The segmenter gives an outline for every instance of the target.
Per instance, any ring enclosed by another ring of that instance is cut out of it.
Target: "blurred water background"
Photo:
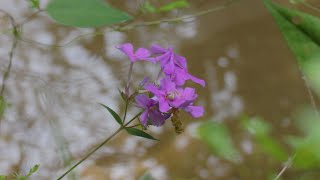
[[[205,117],[195,120],[186,116],[182,119],[186,130],[182,135],[175,134],[171,121],[161,128],[150,128],[151,133],[162,141],[157,142],[129,136],[123,133],[105,146],[79,167],[76,172],[79,179],[136,179],[148,171],[155,179],[226,179],[230,180],[245,179],[265,179],[268,172],[279,172],[282,166],[272,167],[265,156],[252,156],[255,146],[253,140],[235,126],[241,115],[260,116],[272,124],[274,137],[281,138],[284,133],[297,133],[292,123],[292,114],[299,106],[310,103],[308,93],[295,59],[288,49],[275,23],[259,0],[243,0],[225,9],[180,23],[154,25],[138,27],[125,32],[118,32],[111,29],[92,29],[70,28],[57,24],[44,13],[39,14],[23,26],[23,36],[14,54],[12,70],[6,85],[5,97],[9,105],[0,123],[0,174],[15,172],[26,172],[35,164],[40,164],[40,170],[30,179],[54,179],[63,172],[63,168],[81,157],[92,147],[116,130],[117,125],[112,118],[97,102],[105,103],[119,112],[123,112],[123,104],[118,94],[117,88],[123,88],[129,66],[129,60],[114,47],[125,42],[132,42],[136,47],[140,46],[149,47],[153,42],[165,46],[172,45],[178,53],[187,58],[190,71],[193,75],[205,79],[207,83],[206,88],[191,84],[198,89],[199,97],[198,103],[204,106],[206,110]],[[210,120],[227,124],[236,143],[242,154],[237,163],[231,163],[212,154],[206,145],[196,137],[195,130],[200,122]],[[204,0],[190,1],[190,7],[166,13],[142,15],[139,11],[139,6],[144,1],[134,0],[111,0],[111,4],[137,17],[138,21],[154,20],[194,13],[223,4],[224,0]],[[8,53],[11,47],[12,39],[6,31],[11,26],[5,18],[0,18],[0,79],[8,66]],[[7,10],[18,22],[32,13],[26,1],[14,0],[0,0],[0,8]],[[135,80],[139,81],[146,73],[156,77],[157,69],[153,65],[142,63],[134,67]],[[103,31],[101,35],[84,37],[70,43],[72,39],[86,33],[93,33]],[[282,4],[289,5],[288,0],[281,0]],[[45,7],[47,1],[41,1],[41,6]],[[51,45],[66,45],[62,47],[56,47]],[[285,177],[295,177],[294,173]]]

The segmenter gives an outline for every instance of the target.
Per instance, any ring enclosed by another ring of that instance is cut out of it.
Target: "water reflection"
[[[295,64],[282,41],[279,33],[267,13],[257,1],[250,0],[236,5],[221,12],[211,14],[193,21],[180,24],[162,24],[158,26],[139,27],[129,32],[115,32],[108,29],[103,29],[104,35],[88,36],[65,47],[59,48],[27,42],[20,42],[14,58],[14,63],[7,85],[5,96],[10,104],[1,123],[0,134],[0,173],[5,174],[13,171],[25,172],[36,163],[41,165],[39,172],[32,179],[52,179],[61,173],[63,167],[68,165],[72,159],[79,159],[92,147],[114,131],[117,125],[105,111],[96,102],[106,103],[120,113],[123,109],[116,88],[123,86],[129,63],[121,53],[113,47],[129,40],[138,46],[147,46],[156,41],[164,46],[171,45],[180,53],[188,57],[190,73],[205,79],[208,85],[206,89],[199,89],[200,98],[199,103],[206,106],[206,116],[203,120],[208,119],[232,124],[242,112],[261,115],[273,122],[281,131],[278,120],[288,117],[297,104],[308,102],[302,82]],[[235,179],[253,177],[257,179],[265,176],[259,174],[239,175],[240,166],[256,167],[256,160],[245,157],[241,164],[231,164],[212,155],[206,146],[196,139],[195,130],[201,120],[193,120],[185,117],[186,132],[180,136],[175,135],[170,121],[162,128],[150,128],[151,132],[161,139],[160,143],[128,136],[123,134],[102,149],[76,170],[85,179],[134,179],[148,171],[157,179]],[[46,44],[65,44],[80,34],[96,32],[88,29],[73,29],[54,24],[46,15],[42,14],[23,27],[24,37]],[[24,1],[1,1],[0,6],[19,19],[30,11]],[[9,35],[0,34],[0,78],[8,65],[7,53],[11,48]],[[154,65],[142,63],[134,67],[137,82],[147,73],[154,79],[158,71]],[[250,155],[254,148],[250,139],[243,137],[241,133],[233,131],[235,138],[245,154]],[[215,2],[201,1],[199,7],[196,3],[185,11],[195,12],[204,7],[215,6]],[[138,8],[133,1],[126,1],[131,10]],[[186,13],[182,10],[169,15],[173,16]],[[8,24],[1,19],[1,27],[8,28]],[[279,99],[287,102],[284,107],[278,104]],[[261,159],[259,166],[264,166]],[[133,115],[134,110],[128,114]],[[284,129],[291,127],[285,125]]]

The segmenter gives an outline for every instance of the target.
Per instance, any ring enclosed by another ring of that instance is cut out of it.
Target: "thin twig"
[[[303,5],[315,11],[320,12],[320,8],[318,8],[312,5],[307,2],[304,1],[300,3],[304,4]]]
[[[188,15],[184,15],[180,17],[164,19],[160,20],[144,22],[136,23],[132,23],[122,26],[118,26],[112,27],[110,28],[116,31],[127,31],[132,29],[133,28],[143,26],[158,25],[156,24],[168,23],[181,22],[184,20],[190,19],[205,15],[222,10],[241,0],[230,0],[220,6],[216,7],[203,11],[193,14]],[[83,38],[87,36],[95,36],[103,34],[103,32],[97,32],[93,33],[88,33],[77,36],[72,39],[68,42],[63,44],[48,44],[29,39],[22,37],[21,40],[22,41],[29,43],[38,44],[36,45],[51,47],[58,48],[62,48],[70,45],[74,42]]]
[[[296,152],[292,157],[289,158],[287,162],[286,161],[284,166],[274,179],[274,180],[278,180],[287,169],[291,166],[293,161],[297,154]]]
[[[11,70],[13,58],[14,52],[17,46],[18,40],[17,38],[14,38],[14,41],[12,45],[11,49],[9,53],[9,63],[7,69],[4,74],[3,76],[1,89],[0,92],[0,96],[3,96],[5,89],[6,82],[9,76]]]
[[[120,132],[123,128],[124,127],[120,127],[119,129],[106,139],[95,148],[91,151],[78,162],[65,172],[64,174],[57,178],[57,180],[60,180],[68,174],[80,164],[84,161],[99,149],[104,145],[111,139]]]
[[[63,44],[48,44],[40,42],[30,39],[23,37],[22,36],[21,41],[32,44],[36,44],[36,45],[49,47],[54,48],[61,48],[69,46],[74,42],[79,40],[88,36],[93,36],[93,37],[97,36],[102,35],[105,33],[101,31],[97,31],[99,32],[91,33],[87,33],[80,35],[77,36],[73,38],[69,41]]]
[[[28,22],[33,18],[45,10],[39,9],[37,11],[28,16],[19,23],[16,24],[19,26],[21,26]]]
[[[134,23],[126,25],[122,27],[115,28],[116,30],[123,31],[129,30],[133,28],[143,26],[156,25],[164,23],[171,23],[180,22],[184,20],[191,19],[193,19],[200,16],[206,15],[210,13],[219,11],[224,9],[237,2],[241,0],[230,0],[225,3],[217,7],[216,7],[203,11],[193,14],[180,16],[180,17],[165,19],[153,21],[144,22],[138,23]]]
[[[16,26],[15,25],[15,21],[13,17],[14,16],[12,16],[6,11],[2,9],[0,9],[0,12],[4,13],[10,20],[12,27]]]
[[[5,85],[10,73],[12,65],[13,57],[14,53],[18,43],[19,34],[18,33],[17,26],[16,26],[14,18],[9,13],[4,10],[0,9],[0,12],[4,13],[9,19],[11,23],[11,25],[13,29],[13,42],[11,48],[9,52],[9,63],[7,68],[3,76],[1,89],[0,92],[0,96],[3,96],[5,89]]]

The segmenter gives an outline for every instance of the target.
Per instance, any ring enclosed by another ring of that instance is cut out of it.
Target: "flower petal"
[[[145,126],[146,128],[148,121],[148,115],[149,111],[147,110],[145,110],[140,116],[140,120],[141,124]]]
[[[176,83],[176,85],[180,86],[184,85],[186,80],[189,79],[189,76],[187,72],[183,69],[179,68],[175,68],[175,72],[172,74],[170,76],[172,80],[172,81]]]
[[[165,51],[169,51],[168,50],[164,48],[159,45],[155,44],[153,44],[150,49],[150,51],[154,54],[161,54],[167,52]]]
[[[130,43],[127,43],[117,46],[118,49],[128,56],[131,62],[135,62],[136,60],[135,56],[134,58],[133,45]]]
[[[173,60],[173,56],[170,56],[170,58],[168,62],[168,63],[165,64],[163,68],[164,68],[164,73],[168,75],[172,74],[173,72],[174,74],[175,68],[175,64]]]
[[[145,89],[149,91],[155,95],[155,96],[160,97],[163,93],[160,91],[158,89],[155,85],[151,84],[147,84],[145,87]]]
[[[194,88],[190,88],[188,87],[183,90],[183,95],[182,95],[185,99],[187,101],[192,101],[196,99],[197,97],[197,93],[196,95],[195,90]]]
[[[161,66],[163,69],[168,62],[169,62],[170,58],[170,53],[165,53],[157,57],[155,57],[156,62],[157,61],[160,61]]]
[[[150,111],[149,116],[150,116],[150,120],[152,124],[158,127],[159,126],[163,125],[165,122],[165,121],[167,118],[158,111],[156,110],[152,111]]]
[[[187,67],[186,58],[182,56],[175,54],[174,57],[176,65],[183,69],[187,69]]]
[[[204,108],[201,106],[189,106],[183,109],[190,114],[195,118],[199,118],[199,117],[203,116],[204,112]]]
[[[189,79],[194,82],[201,85],[201,86],[205,87],[205,81],[194,76],[190,74],[187,75],[189,75]]]
[[[168,103],[164,98],[160,98],[159,101],[159,110],[162,112],[166,112],[170,110],[170,107]]]
[[[170,77],[167,76],[165,77],[162,79],[161,78],[160,84],[161,90],[164,90],[163,94],[164,92],[164,94],[170,91],[172,91],[176,90],[176,84],[173,82],[172,81],[170,78]]]
[[[138,48],[136,52],[135,53],[136,58],[143,60],[146,58],[147,58],[151,55],[150,51],[144,48]]]
[[[140,94],[136,96],[135,99],[136,102],[139,107],[144,108],[148,108],[149,102],[151,99],[145,95],[144,94]]]

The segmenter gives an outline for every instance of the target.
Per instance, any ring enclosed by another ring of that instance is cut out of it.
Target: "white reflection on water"
[[[223,80],[223,85],[221,88],[219,85],[216,73],[217,73],[215,67],[212,63],[207,63],[206,67],[206,71],[208,79],[208,86],[210,90],[211,94],[211,105],[214,109],[215,113],[214,114],[213,119],[217,121],[222,121],[227,118],[236,117],[243,109],[243,104],[242,100],[240,96],[236,94],[237,88],[237,78],[236,74],[232,70],[228,70],[224,71]],[[231,59],[225,57],[221,57],[217,59],[218,66],[227,68],[229,66]],[[229,57],[236,58],[239,56],[239,52],[235,49],[230,48],[227,53]]]

